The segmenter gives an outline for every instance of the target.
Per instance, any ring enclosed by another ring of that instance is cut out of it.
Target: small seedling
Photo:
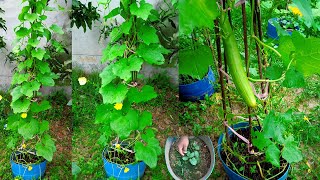
[[[196,166],[200,161],[200,152],[199,154],[200,146],[195,142],[193,142],[191,146],[187,151],[186,156],[184,156],[181,158],[185,161],[189,161],[190,164],[194,166]]]

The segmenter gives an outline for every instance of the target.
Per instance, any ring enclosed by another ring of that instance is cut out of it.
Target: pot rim
[[[145,163],[142,161],[136,161],[132,163],[126,164],[120,164],[110,161],[107,159],[106,159],[104,155],[107,150],[109,147],[107,146],[105,146],[103,151],[102,152],[102,156],[103,160],[105,160],[110,163],[120,166],[126,165],[125,166],[131,165],[135,165],[141,163]]]
[[[10,162],[14,163],[18,165],[39,165],[43,163],[47,163],[47,161],[44,157],[44,160],[38,163],[32,163],[26,164],[22,163],[18,163],[13,160],[13,156],[16,154],[17,155],[23,153],[21,151],[15,150],[17,151],[13,151],[10,156]]]

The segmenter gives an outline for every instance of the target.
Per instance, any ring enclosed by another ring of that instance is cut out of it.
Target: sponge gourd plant
[[[8,119],[8,125],[7,130],[14,132],[9,139],[8,148],[15,150],[28,156],[35,155],[39,159],[51,161],[56,150],[54,141],[49,134],[49,122],[39,117],[41,113],[51,108],[50,104],[47,100],[43,99],[38,91],[43,86],[55,86],[54,80],[59,77],[52,72],[49,66],[50,56],[50,52],[44,49],[43,43],[60,43],[51,39],[53,33],[64,34],[62,28],[53,23],[49,28],[44,22],[47,18],[46,14],[46,10],[53,10],[47,6],[47,0],[21,0],[24,6],[21,11],[18,17],[20,24],[14,29],[18,43],[16,45],[13,51],[19,56],[19,62],[12,78],[12,85],[11,94],[12,98],[11,107],[14,113]],[[25,163],[22,159],[22,164]]]

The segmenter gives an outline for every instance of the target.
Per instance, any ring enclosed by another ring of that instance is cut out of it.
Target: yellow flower
[[[304,116],[303,120],[304,118],[304,120],[309,122],[309,118],[305,116]]]
[[[0,95],[0,102],[3,98],[2,95]]]
[[[31,171],[33,169],[32,166],[28,166],[28,171]]]
[[[125,167],[124,172],[125,173],[129,172],[131,170],[129,168]]]
[[[22,148],[25,149],[26,148],[26,144],[22,144]]]
[[[310,173],[312,168],[308,161],[306,161],[306,165],[307,165],[309,169],[308,168],[308,173]]]
[[[115,144],[115,147],[118,149],[122,148],[121,147],[121,145],[119,144]]]
[[[123,104],[121,103],[116,103],[114,106],[115,109],[117,110],[121,110],[123,106]]]
[[[301,16],[303,15],[299,9],[298,7],[288,6],[290,7],[288,7],[290,11],[292,11],[293,14]]]
[[[81,86],[86,84],[87,82],[87,81],[86,77],[82,77],[78,78],[79,83]]]
[[[22,113],[21,116],[21,118],[25,119],[27,117],[27,113]]]

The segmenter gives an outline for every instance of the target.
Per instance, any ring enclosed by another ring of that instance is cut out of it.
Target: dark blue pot
[[[214,88],[213,84],[215,81],[214,73],[213,72],[211,68],[209,66],[209,70],[207,75],[202,79],[196,82],[189,84],[183,85],[179,85],[179,94],[180,100],[185,101],[190,101],[203,100],[206,95],[211,96],[214,92]]]
[[[105,154],[106,154],[108,148],[106,147],[103,152],[102,155],[103,160],[104,164],[104,168],[107,175],[107,177],[113,177],[117,179],[118,180],[132,180],[141,179],[141,178],[144,174],[146,168],[146,164],[143,162],[136,163],[125,165],[125,167],[121,166],[121,165],[111,162],[110,162],[105,158]],[[125,173],[124,170],[126,166],[128,169],[129,167],[129,171]]]
[[[267,33],[268,37],[274,39],[278,40],[279,38],[279,37],[277,33],[276,27],[273,25],[273,21],[277,21],[277,18],[272,18],[268,20]],[[291,34],[292,36],[292,30],[286,30],[290,36]]]
[[[15,161],[14,163],[15,155],[19,154],[19,152],[16,152],[11,154],[10,161],[13,177],[20,177],[24,180],[32,180],[39,179],[43,177],[45,173],[47,161],[46,160],[38,164],[31,164],[27,165],[23,164],[17,164]],[[29,166],[32,166],[32,170],[30,172],[28,169]]]
[[[218,141],[218,155],[223,165],[224,169],[230,180],[248,180],[246,179],[235,172],[227,166],[221,156],[222,146],[222,142],[224,138],[225,135],[223,134],[221,134]],[[246,129],[249,127],[249,123],[247,122],[241,122],[232,126],[231,126],[234,130],[241,129]],[[289,170],[290,169],[290,165],[288,165],[286,170],[285,173],[277,180],[283,180],[287,179]],[[228,129],[228,134],[229,136],[233,135],[233,133],[232,131]]]

